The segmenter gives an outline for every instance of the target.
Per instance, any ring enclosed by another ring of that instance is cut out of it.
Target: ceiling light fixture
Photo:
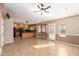
[[[37,12],[41,12],[41,14],[42,16],[43,12],[48,13],[50,12],[48,11],[47,10],[52,7],[50,5],[46,7],[45,6],[43,3],[41,3],[38,5],[36,6],[41,10],[37,11],[33,11],[36,13]]]

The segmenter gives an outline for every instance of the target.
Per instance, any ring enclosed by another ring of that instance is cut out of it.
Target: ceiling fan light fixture
[[[41,3],[38,5],[36,6],[41,10],[39,11],[33,11],[36,12],[41,12],[41,16],[43,13],[43,12],[48,13],[50,12],[46,10],[52,7],[50,5],[46,7],[43,3]],[[45,6],[45,7],[44,8],[44,6]]]

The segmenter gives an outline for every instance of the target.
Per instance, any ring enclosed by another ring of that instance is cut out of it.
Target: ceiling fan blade
[[[45,5],[41,3],[39,4],[43,7]]]
[[[52,6],[47,6],[49,7],[45,8],[45,10],[50,8]]]
[[[36,6],[41,9],[39,5]]]
[[[49,13],[49,11],[45,11],[43,12]]]

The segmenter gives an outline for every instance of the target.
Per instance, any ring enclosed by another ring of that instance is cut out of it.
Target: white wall
[[[0,56],[1,54],[1,53],[3,45],[4,38],[3,35],[4,30],[2,29],[4,28],[3,25],[3,20],[1,12],[0,15]]]
[[[49,22],[48,21],[49,25],[51,22],[52,24],[55,23],[56,25],[56,32],[58,35],[59,31],[59,25],[65,25],[66,29],[66,34],[69,35],[78,35],[79,37],[79,15],[75,16],[64,18],[56,20]]]
[[[79,35],[79,16],[76,16],[72,17],[61,19],[55,22],[59,25],[62,25],[62,23],[65,25],[66,29],[66,34],[69,35]],[[57,31],[58,33],[58,28]]]
[[[0,3],[0,56],[1,54],[2,48],[4,44],[4,37],[3,32],[4,34],[4,28],[3,23],[4,25],[3,17],[6,11],[5,10],[4,4],[2,3]]]
[[[12,19],[5,19],[4,22],[4,42],[5,44],[8,43],[14,42],[13,33],[13,27],[14,19],[10,18]]]

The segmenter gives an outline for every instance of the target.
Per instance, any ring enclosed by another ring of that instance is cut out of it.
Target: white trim
[[[13,40],[11,41],[5,41],[4,44],[11,43],[15,42]]]
[[[61,41],[56,41],[58,42],[66,44],[73,46],[79,47],[79,45],[77,45],[65,42]]]
[[[79,34],[65,34],[68,35],[79,36]],[[59,35],[59,33],[56,34]]]
[[[67,34],[65,35],[70,35],[79,36],[79,34]]]

